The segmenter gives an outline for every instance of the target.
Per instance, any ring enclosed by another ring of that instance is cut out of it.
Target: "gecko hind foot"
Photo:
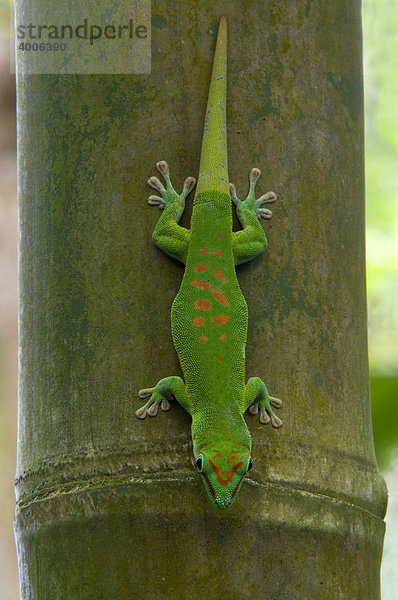
[[[141,399],[147,398],[149,395],[149,400],[141,407],[135,412],[136,418],[144,419],[148,415],[152,417],[157,416],[159,406],[164,411],[170,410],[170,404],[169,400],[160,393],[155,386],[155,388],[148,388],[140,390],[138,394]]]
[[[160,193],[160,197],[152,194],[148,199],[148,204],[155,206],[157,205],[162,210],[169,204],[176,201],[183,209],[185,199],[196,184],[195,178],[191,177],[187,177],[184,182],[182,193],[178,194],[171,183],[169,166],[167,162],[163,160],[156,163],[156,167],[165,180],[166,186],[155,176],[150,177],[147,181],[148,185]]]
[[[267,397],[257,400],[250,406],[248,410],[250,414],[254,415],[259,413],[259,419],[262,424],[267,424],[271,421],[273,427],[278,428],[282,426],[282,420],[273,412],[272,406],[279,409],[282,405],[282,401],[280,399],[269,396]]]
[[[267,208],[262,208],[263,205],[275,202],[277,198],[275,193],[271,191],[266,193],[256,200],[255,197],[255,187],[258,180],[261,175],[260,169],[256,168],[252,168],[249,175],[250,189],[245,201],[241,201],[238,197],[236,192],[236,188],[234,184],[230,182],[230,191],[232,200],[237,208],[238,216],[240,211],[249,211],[254,213],[258,219],[263,218],[268,219],[272,219],[272,212]]]

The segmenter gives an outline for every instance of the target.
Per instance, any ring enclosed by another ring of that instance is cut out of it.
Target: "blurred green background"
[[[363,0],[365,89],[366,141],[367,265],[369,340],[369,352],[373,422],[376,454],[379,466],[385,476],[389,490],[389,504],[387,516],[387,527],[382,568],[382,600],[393,600],[397,597],[398,581],[398,351],[398,54],[398,0]]]
[[[386,478],[390,494],[387,522],[387,531],[382,570],[382,600],[393,600],[397,597],[398,579],[398,448],[398,187],[398,0],[363,0],[366,130],[367,263],[369,338],[369,352],[373,419],[376,453],[379,466]],[[16,429],[16,375],[17,361],[16,338],[16,292],[17,288],[16,265],[16,219],[15,110],[14,78],[10,73],[9,40],[9,0],[0,0],[0,305],[0,572],[0,600],[18,600],[16,563],[12,527],[14,505],[13,482],[15,467]]]
[[[398,2],[389,0],[365,0],[363,7],[364,25],[365,100],[366,116],[366,189],[367,211],[367,269],[370,361],[375,441],[377,454],[380,467],[385,469],[392,458],[393,445],[397,442],[398,404],[392,400],[397,397],[398,382],[398,176]]]

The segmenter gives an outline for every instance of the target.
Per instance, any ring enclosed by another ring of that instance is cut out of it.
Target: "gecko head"
[[[227,508],[234,502],[246,474],[252,467],[252,462],[250,450],[250,444],[228,441],[226,442],[219,441],[208,443],[202,443],[194,453],[196,466],[199,471],[206,490],[211,501],[217,506],[221,508]]]

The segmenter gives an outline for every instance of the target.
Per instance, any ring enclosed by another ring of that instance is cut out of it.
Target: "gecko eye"
[[[253,466],[253,462],[251,458],[250,458],[248,466],[247,471],[250,471],[251,470]]]
[[[199,470],[202,471],[203,461],[202,456],[199,456],[196,461],[196,465]]]

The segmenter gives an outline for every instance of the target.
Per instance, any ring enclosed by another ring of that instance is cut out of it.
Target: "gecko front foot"
[[[282,427],[282,421],[274,412],[271,405],[279,409],[283,402],[280,399],[268,396],[263,399],[255,401],[248,409],[250,414],[254,415],[259,413],[259,419],[262,424],[267,424],[271,421],[272,425],[276,428]]]
[[[162,196],[151,195],[148,199],[148,203],[152,205],[158,205],[161,210],[170,204],[174,204],[178,212],[183,212],[185,204],[185,199],[190,192],[194,187],[196,183],[195,177],[187,177],[184,182],[182,193],[179,195],[175,190],[171,182],[170,175],[170,171],[167,162],[162,160],[156,163],[156,167],[163,177],[166,184],[166,188],[157,177],[153,176],[148,179],[148,185],[159,192]]]
[[[138,394],[140,398],[149,398],[149,400],[140,408],[134,413],[138,418],[143,419],[148,415],[154,417],[158,414],[159,405],[164,412],[170,409],[170,403],[169,401],[174,399],[189,411],[189,404],[185,389],[185,385],[181,378],[177,376],[170,376],[160,380],[155,387],[149,388],[141,389]]]
[[[272,219],[272,212],[267,208],[262,208],[262,205],[272,203],[277,200],[276,196],[274,192],[268,192],[256,200],[255,197],[255,187],[258,180],[261,175],[261,171],[257,168],[252,168],[249,176],[250,188],[245,201],[242,201],[238,198],[235,185],[231,183],[230,186],[231,197],[236,207],[238,216],[242,223],[245,219],[245,214],[250,213],[255,215],[258,219],[263,218],[268,219]]]
[[[142,399],[149,397],[149,400],[141,407],[134,413],[138,418],[143,419],[148,415],[153,417],[157,416],[159,405],[164,412],[170,409],[170,404],[169,400],[160,393],[157,387],[143,389],[138,392],[139,397]]]
[[[282,421],[278,418],[271,407],[279,408],[283,405],[280,399],[270,396],[264,382],[258,377],[251,377],[246,386],[245,395],[246,405],[250,414],[254,415],[259,413],[259,419],[262,424],[266,424],[271,421],[272,425],[276,428],[281,427]]]

